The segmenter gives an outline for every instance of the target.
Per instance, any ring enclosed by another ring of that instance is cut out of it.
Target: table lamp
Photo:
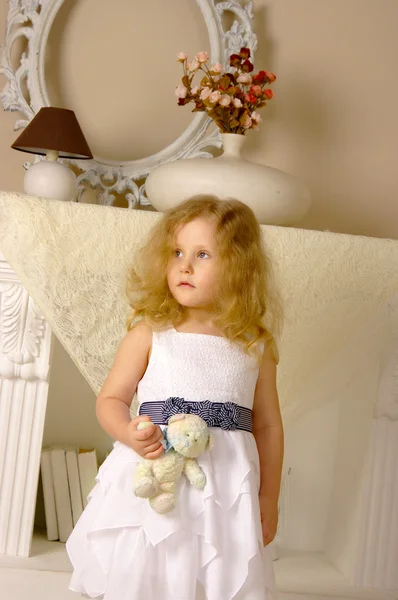
[[[46,159],[30,166],[25,175],[24,182],[24,190],[26,194],[50,199],[65,200],[73,200],[76,189],[76,176],[70,168],[58,161],[58,157],[63,158],[89,159],[94,158],[92,154],[73,111],[67,109],[55,107],[42,107],[17,139],[12,145],[13,149],[38,155],[45,155]]]

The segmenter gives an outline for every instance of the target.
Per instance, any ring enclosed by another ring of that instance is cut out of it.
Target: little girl
[[[269,267],[261,242],[261,231],[253,213],[246,205],[234,200],[221,201],[213,197],[196,197],[167,212],[154,228],[131,273],[130,295],[133,312],[128,331],[117,352],[113,366],[97,399],[97,417],[104,430],[116,440],[113,450],[101,467],[88,504],[66,545],[74,571],[69,588],[92,598],[116,600],[274,600],[272,562],[268,546],[276,534],[283,447],[283,432],[276,385],[276,350],[272,333],[265,325],[271,299],[268,287]],[[177,398],[192,403],[234,403],[249,410],[240,412],[251,416],[231,426],[212,421],[214,448],[197,459],[208,480],[204,490],[195,489],[183,478],[179,481],[177,506],[167,515],[155,513],[146,500],[136,497],[132,491],[135,471],[140,458],[155,459],[164,452],[162,411],[151,410],[151,404]],[[130,406],[136,392],[140,409],[139,417],[130,418]],[[154,423],[143,431],[136,428],[141,421],[150,421]]]

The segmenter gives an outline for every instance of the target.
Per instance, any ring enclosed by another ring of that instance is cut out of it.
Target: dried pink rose
[[[251,84],[252,79],[250,75],[247,73],[242,73],[238,76],[237,81],[239,83],[241,83],[247,85]]]
[[[262,121],[261,115],[258,112],[254,111],[253,111],[250,116],[254,123],[257,124],[261,123]]]
[[[206,100],[211,95],[212,91],[209,87],[204,87],[201,92],[200,95],[200,99],[202,100]]]
[[[195,57],[196,60],[200,63],[205,63],[208,59],[209,57],[207,51],[202,51],[198,53],[197,53]]]
[[[218,103],[221,97],[221,93],[217,90],[213,92],[212,92],[209,97],[209,101],[212,103]]]
[[[210,70],[211,70],[212,73],[220,74],[223,70],[223,68],[221,64],[220,63],[216,63],[212,65]]]
[[[252,128],[252,120],[250,116],[249,115],[245,115],[245,117],[241,120],[241,124],[244,129],[249,129],[251,126]]]
[[[197,94],[199,90],[199,86],[194,86],[191,90],[192,95],[196,95]]]
[[[187,53],[183,52],[179,52],[177,55],[177,60],[180,62],[184,62],[188,57]]]
[[[190,72],[194,72],[198,70],[200,66],[200,65],[196,58],[191,61],[187,63],[187,67]]]
[[[185,85],[183,85],[182,83],[178,85],[175,90],[175,94],[177,98],[185,98],[187,95],[188,90]]]
[[[233,104],[235,108],[240,108],[242,107],[242,103],[240,99],[238,98],[234,98],[233,100]]]
[[[222,95],[219,101],[219,104],[222,106],[226,107],[230,105],[231,101],[231,96],[227,95],[229,94],[225,94],[223,95]]]

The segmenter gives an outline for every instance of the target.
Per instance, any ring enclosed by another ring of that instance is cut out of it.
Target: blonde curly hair
[[[249,354],[260,356],[263,342],[273,350],[274,358],[278,360],[276,338],[279,334],[282,317],[281,303],[273,285],[270,261],[263,248],[261,229],[252,210],[241,202],[233,199],[221,200],[213,196],[201,195],[189,199],[167,211],[152,230],[145,244],[138,252],[135,263],[129,273],[127,292],[132,313],[127,322],[127,329],[132,329],[138,320],[144,319],[155,331],[171,325],[177,326],[184,320],[184,307],[180,305],[170,292],[167,281],[167,267],[175,249],[175,237],[178,228],[198,218],[210,218],[216,221],[216,233],[223,273],[213,315],[213,322],[227,338],[242,345]]]

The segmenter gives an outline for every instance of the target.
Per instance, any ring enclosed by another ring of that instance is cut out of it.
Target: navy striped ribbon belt
[[[220,403],[208,401],[196,402],[186,401],[182,398],[176,397],[171,397],[164,401],[143,402],[140,406],[139,411],[139,415],[146,415],[150,417],[153,423],[160,425],[167,425],[169,420],[173,415],[180,414],[192,414],[200,416],[210,427],[218,427],[227,431],[241,430],[252,432],[252,410],[231,402]]]

